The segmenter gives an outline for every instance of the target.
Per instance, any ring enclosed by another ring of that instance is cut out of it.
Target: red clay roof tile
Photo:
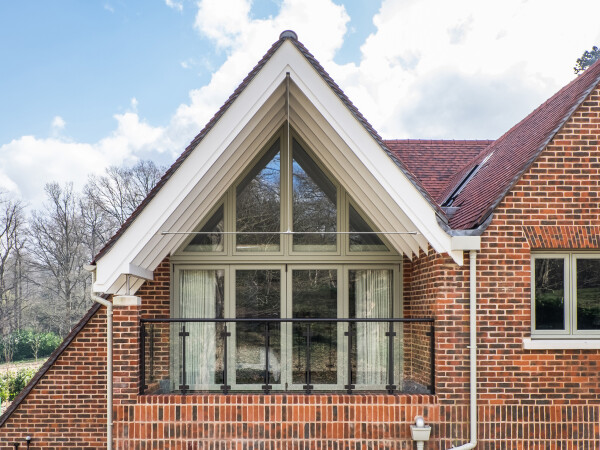
[[[404,139],[402,140],[385,140],[384,142],[394,156],[401,160],[423,185],[437,202],[441,204],[439,196],[451,177],[466,164],[479,154],[494,141],[490,140],[430,140]]]

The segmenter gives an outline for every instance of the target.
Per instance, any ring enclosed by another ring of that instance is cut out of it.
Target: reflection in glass
[[[386,333],[389,327],[388,323],[382,322],[357,322],[356,327],[356,345],[351,354],[353,369],[353,379],[357,384],[368,385],[386,385],[388,378],[388,340]],[[349,270],[349,310],[351,318],[393,318],[392,312],[393,284],[393,271],[384,269]]]
[[[600,259],[584,259],[580,258],[576,260],[577,268],[577,326],[578,330],[600,330]]]
[[[565,323],[564,296],[565,291],[564,268],[564,259],[560,258],[537,258],[535,261],[535,328],[538,330],[565,330]]]
[[[293,318],[337,318],[337,270],[292,270],[292,288]],[[311,384],[337,384],[337,324],[324,322],[310,323],[311,341],[310,351],[311,367]],[[295,323],[293,327],[293,344],[292,355],[293,371],[292,376],[294,384],[304,384],[306,372],[307,328],[306,324]]]
[[[280,164],[279,141],[277,141],[236,188],[236,229],[237,233],[250,232],[265,232],[265,234],[236,234],[236,250],[241,251],[280,251],[280,235],[275,232],[280,232]]]
[[[281,318],[281,275],[280,270],[237,270],[235,283],[236,295],[236,318]],[[265,349],[265,323],[254,322],[236,324],[236,383],[241,384],[264,384],[267,353]],[[268,326],[270,331],[268,356],[269,360],[269,373],[270,383],[279,383],[281,378],[280,325],[273,323]]]
[[[349,206],[349,231],[356,234],[349,234],[350,251],[376,251],[380,252],[389,250],[378,236],[374,234],[357,234],[360,233],[370,233],[374,231],[361,216],[351,204]]]
[[[186,330],[189,334],[186,338],[186,383],[192,389],[201,389],[223,382],[223,340],[216,337],[221,335],[224,324],[206,323],[185,323]],[[224,270],[180,270],[179,283],[179,312],[180,318],[222,318],[224,310]],[[179,378],[181,380],[183,358],[180,354],[178,366]],[[184,349],[180,342],[180,353]],[[178,323],[179,327],[181,332],[182,325]]]
[[[336,188],[314,161],[302,148],[298,142],[294,139],[293,144],[293,228],[294,232],[335,232],[337,228]],[[293,238],[293,251],[336,251],[337,234],[295,234]]]
[[[199,231],[205,233],[216,233],[214,234],[199,234],[194,236],[194,237],[183,251],[187,252],[210,252],[223,251],[223,234],[221,234],[224,230],[224,208],[222,204],[213,215]]]

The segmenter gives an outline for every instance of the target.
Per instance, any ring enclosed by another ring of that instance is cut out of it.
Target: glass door
[[[231,356],[230,370],[233,389],[250,390],[262,390],[268,385],[267,389],[282,390],[282,326],[278,323],[258,322],[237,323],[232,334],[232,338],[234,350]],[[283,304],[282,271],[280,266],[258,268],[252,267],[244,268],[238,267],[234,269],[233,291],[235,294],[234,317],[238,318],[259,319],[265,318],[278,319],[282,317]],[[268,365],[268,376],[264,371]]]
[[[307,322],[305,323],[294,323],[287,329],[288,365],[290,371],[287,381],[291,390],[337,390],[342,384],[339,368],[341,363],[340,345],[343,341],[343,330],[341,325],[335,322]],[[288,285],[288,317],[305,319],[324,318],[339,318],[341,309],[341,293],[338,287],[340,270],[335,267],[322,267],[290,266],[287,273]]]

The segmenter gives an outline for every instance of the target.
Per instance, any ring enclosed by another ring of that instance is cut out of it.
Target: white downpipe
[[[477,413],[477,355],[476,340],[477,332],[476,309],[477,305],[476,288],[476,250],[470,250],[470,435],[471,439],[469,443],[464,444],[458,447],[453,447],[452,450],[466,450],[475,448],[477,444],[477,432],[478,428]]]
[[[94,291],[94,285],[96,277],[95,266],[90,270],[92,274],[91,295],[92,300],[106,307],[107,311],[107,408],[107,449],[112,450],[113,446],[113,303],[97,295]]]

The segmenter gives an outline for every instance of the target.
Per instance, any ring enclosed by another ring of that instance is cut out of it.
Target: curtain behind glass
[[[389,325],[385,323],[357,323],[357,330],[356,383],[363,385],[384,385],[387,381],[388,347],[386,334]],[[352,270],[350,276],[354,275],[355,291],[355,318],[391,318],[392,292],[392,272],[386,269]]]
[[[190,332],[186,340],[186,382],[191,388],[215,384],[216,347],[215,338],[215,323],[186,323],[186,331]],[[181,318],[215,318],[217,314],[218,271],[210,270],[180,270],[180,300],[179,309]]]

